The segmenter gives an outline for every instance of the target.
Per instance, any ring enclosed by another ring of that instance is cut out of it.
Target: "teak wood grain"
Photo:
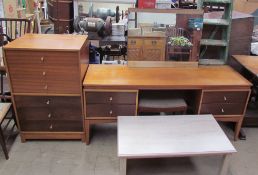
[[[246,69],[256,76],[258,76],[258,56],[254,56],[242,55],[233,55],[233,58],[246,68]]]
[[[238,73],[228,66],[222,66],[190,68],[134,68],[125,66],[115,65],[90,65],[89,67],[83,83],[85,89],[99,89],[103,88],[118,89],[194,89],[217,88],[231,88],[235,89],[241,88],[245,88],[249,89],[251,83],[245,79]]]
[[[80,51],[83,45],[87,39],[87,35],[72,35],[54,34],[56,35],[48,34],[27,34],[17,39],[5,46],[4,47],[5,50],[46,50],[51,51],[49,50],[62,51]]]

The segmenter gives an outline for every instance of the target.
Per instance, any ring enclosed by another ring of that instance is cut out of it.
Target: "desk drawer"
[[[201,105],[201,109],[200,113],[203,114],[223,115],[242,115],[244,112],[245,107],[245,103],[218,103],[216,104],[203,104]]]
[[[203,93],[203,98],[202,103],[245,103],[247,99],[249,92],[247,91],[207,91]]]
[[[134,116],[136,113],[136,106],[134,105],[121,105],[123,104],[118,105],[100,104],[88,104],[86,108],[86,117],[109,117],[126,116]]]
[[[86,92],[85,97],[86,95],[86,103],[89,104],[136,104],[137,93],[135,92]]]
[[[71,131],[75,132],[78,131],[78,132],[83,130],[83,126],[82,122],[76,121],[60,121],[42,120],[35,120],[29,121],[23,120],[25,121],[21,121],[21,130],[24,131],[29,131],[48,132],[62,132]]]

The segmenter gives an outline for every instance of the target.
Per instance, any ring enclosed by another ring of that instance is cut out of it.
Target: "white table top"
[[[199,155],[226,154],[235,153],[236,150],[227,137],[212,115],[176,115],[171,116],[124,116],[118,117],[118,157],[123,158],[151,158],[174,157],[179,157]]]

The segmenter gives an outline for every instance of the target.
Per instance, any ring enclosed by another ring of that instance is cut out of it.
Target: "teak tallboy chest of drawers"
[[[20,129],[22,142],[28,139],[80,139],[84,141],[85,136],[84,132],[82,98],[82,82],[88,67],[88,47],[87,36],[57,35],[42,35],[28,34],[4,46],[5,62],[9,76],[13,101]]]

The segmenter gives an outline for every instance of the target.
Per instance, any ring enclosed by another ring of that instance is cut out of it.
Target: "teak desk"
[[[252,84],[254,84],[253,88],[255,89],[254,92],[257,90],[258,80],[258,56],[240,55],[233,55],[231,60],[230,61],[231,66],[241,74],[248,80],[252,82]],[[257,110],[258,110],[257,106],[257,102],[253,102],[248,105],[247,113],[243,123],[244,126],[258,126],[258,119]],[[256,97],[258,96],[254,93],[252,93],[252,97],[258,98]]]
[[[90,136],[90,128],[91,124],[110,122],[116,121],[118,116],[128,116],[137,115],[138,101],[142,93],[149,91],[170,93],[187,92],[181,94],[191,94],[186,96],[186,100],[191,109],[190,114],[213,114],[218,121],[236,122],[235,133],[235,138],[237,140],[242,123],[250,93],[250,88],[251,84],[239,74],[231,68],[227,66],[201,67],[197,68],[135,68],[117,65],[90,65],[83,83],[84,89],[85,130],[86,134],[86,143],[89,144]]]

